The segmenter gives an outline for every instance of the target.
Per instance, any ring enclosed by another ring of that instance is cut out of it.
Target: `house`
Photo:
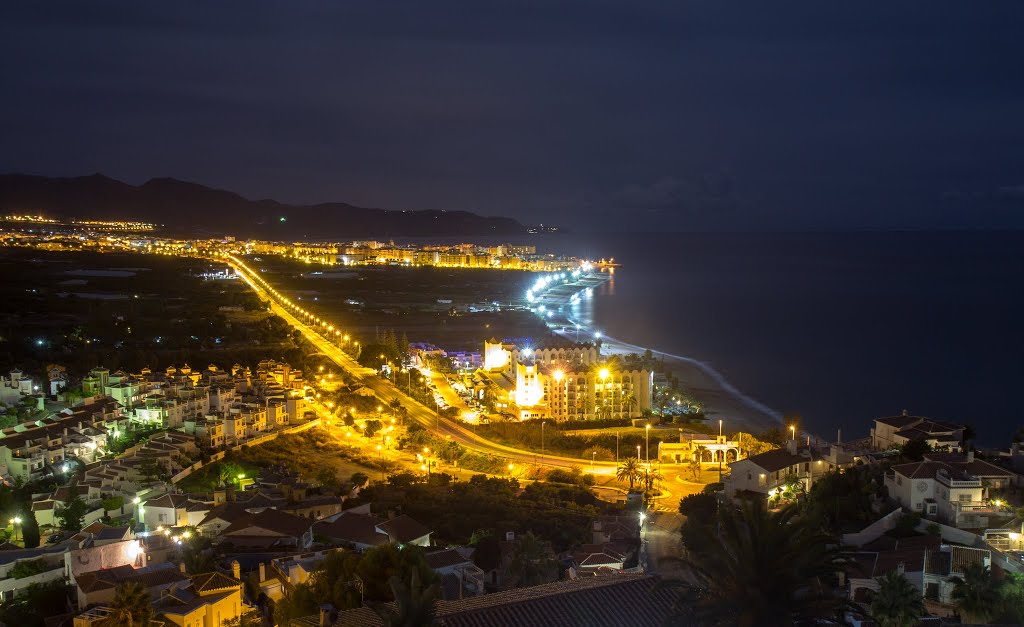
[[[922,458],[927,461],[942,462],[967,473],[982,480],[987,489],[1002,489],[1011,486],[1015,480],[1015,473],[1011,471],[976,457],[974,451],[969,451],[965,454],[953,452],[938,452],[926,453]]]
[[[229,502],[213,507],[201,521],[196,526],[197,532],[206,537],[214,537],[219,536],[222,531],[227,528],[233,523],[251,514],[243,507],[234,503]]]
[[[724,481],[725,493],[730,498],[744,495],[764,499],[770,499],[783,492],[787,484],[794,480],[799,481],[808,489],[816,476],[820,476],[827,472],[826,455],[811,446],[800,447],[795,440],[788,440],[786,447],[772,450],[737,461],[729,464],[730,474]]]
[[[18,547],[0,551],[0,601],[9,601],[25,591],[31,585],[62,579],[65,575],[65,559],[66,545],[25,549]]]
[[[927,442],[933,450],[959,451],[962,445],[964,426],[951,423],[942,422],[919,416],[910,416],[905,409],[901,415],[876,419],[870,435],[872,447],[877,450],[886,450],[898,448],[912,440],[918,439]]]
[[[573,560],[577,573],[590,573],[606,569],[613,570],[623,570],[625,562],[629,559],[632,552],[630,548],[620,543],[603,543],[599,544],[583,544],[573,554]]]
[[[370,514],[356,513],[352,510],[348,510],[335,517],[331,517],[315,525],[315,534],[333,542],[351,547],[360,552],[379,545],[390,543],[402,545],[408,544],[429,547],[432,531],[407,515],[400,515],[390,519],[381,518]]]
[[[242,599],[242,581],[218,572],[209,572],[192,576],[188,581],[180,582],[163,591],[160,597],[152,604],[158,620],[163,620],[166,624],[191,627],[218,626],[237,618],[247,609]]]
[[[321,563],[330,555],[344,552],[344,549],[336,548],[313,552],[307,552],[277,557],[271,560],[269,565],[261,562],[258,568],[258,582],[262,593],[275,602],[279,600],[284,596],[286,589],[306,582]]]
[[[857,566],[850,570],[847,585],[848,596],[851,601],[869,604],[872,593],[879,590],[878,578],[892,572],[900,574],[906,578],[929,604],[929,610],[933,613],[942,613],[942,607],[935,607],[931,603],[946,606],[947,614],[951,614],[953,577],[963,577],[967,565],[974,564],[990,567],[992,563],[990,550],[942,543],[938,536],[925,535],[902,538],[883,536],[863,546],[856,552],[847,555]]]
[[[185,494],[173,494],[167,493],[155,498],[147,500],[140,508],[143,513],[143,519],[147,529],[155,529],[159,527],[183,527],[189,525],[188,514],[188,507],[190,500]]]
[[[563,581],[450,601],[438,601],[434,612],[439,621],[447,627],[476,627],[486,625],[499,625],[503,627],[549,627],[575,625],[591,627],[618,627],[625,625],[640,627],[662,626],[673,613],[678,594],[667,586],[661,586],[657,576],[622,574]],[[336,625],[384,626],[381,616],[369,608],[364,607],[339,613],[335,616],[328,610],[321,615],[292,620],[292,627],[312,627]]]
[[[288,546],[307,548],[311,546],[313,539],[313,521],[272,509],[267,509],[255,514],[249,514],[236,520],[223,530],[219,536],[222,542],[229,543],[236,547],[253,548],[266,548]]]
[[[485,590],[484,583],[485,572],[471,560],[474,549],[467,547],[460,547],[436,551],[426,554],[425,559],[428,566],[440,576],[443,598],[447,600],[454,600],[484,594]]]
[[[973,457],[969,463],[949,463],[941,461],[925,461],[900,464],[891,467],[884,477],[884,484],[890,496],[903,508],[933,519],[942,521],[961,528],[982,528],[988,526],[988,516],[997,513],[998,509],[986,502],[985,489],[982,479],[966,471],[974,462]]]

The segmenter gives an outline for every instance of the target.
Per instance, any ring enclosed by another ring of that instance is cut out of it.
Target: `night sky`
[[[1024,215],[1024,2],[622,2],[541,0],[430,2],[82,2],[67,2],[5,2],[0,13],[0,171],[69,176],[100,172],[133,183],[166,175],[287,202],[343,201],[370,207],[460,209],[570,225],[578,231],[869,228],[1023,228]]]

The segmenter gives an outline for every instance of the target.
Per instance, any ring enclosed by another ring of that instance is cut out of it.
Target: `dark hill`
[[[270,200],[252,201],[232,192],[169,178],[154,178],[139,186],[133,186],[99,174],[84,177],[56,178],[15,174],[0,175],[0,213],[41,213],[49,217],[60,218],[141,220],[165,225],[170,232],[204,235],[231,235],[272,239],[305,238],[344,239],[362,237],[464,235],[508,235],[525,233],[527,229],[513,218],[487,217],[464,211],[402,211],[364,208],[342,203],[329,203],[314,205],[289,205]]]

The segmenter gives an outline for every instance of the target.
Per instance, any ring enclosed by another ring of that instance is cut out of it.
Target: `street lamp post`
[[[11,526],[12,525],[15,537],[15,540],[17,540],[18,534],[17,535],[18,527],[22,521],[19,515],[14,517],[10,519]]]
[[[641,459],[640,451],[641,449],[641,447],[639,444],[636,446],[637,452],[637,457],[638,463]]]
[[[615,456],[616,465],[619,460],[619,452],[620,438],[621,432],[617,431],[616,434],[616,458]]]
[[[719,483],[722,483],[723,463],[725,452],[723,449],[719,458]],[[720,428],[719,439],[721,442],[722,434],[723,420],[719,419],[719,424]]]
[[[592,451],[592,472],[593,474],[596,470],[595,466],[596,464],[596,451]]]
[[[648,423],[645,428],[646,443],[645,447],[647,461],[648,465],[650,463],[649,450],[649,436],[651,425]]]
[[[546,421],[542,421],[541,428],[541,446],[542,450],[541,454],[542,460],[543,458],[545,453],[544,442],[544,431],[546,423]]]

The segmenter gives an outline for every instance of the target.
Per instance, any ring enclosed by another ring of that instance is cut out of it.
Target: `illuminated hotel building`
[[[646,370],[622,370],[601,362],[599,347],[593,344],[578,344],[559,347],[533,349],[492,341],[485,342],[483,375],[490,383],[490,393],[496,395],[498,404],[515,410],[520,419],[548,417],[557,420],[634,417],[652,408],[653,372]]]

